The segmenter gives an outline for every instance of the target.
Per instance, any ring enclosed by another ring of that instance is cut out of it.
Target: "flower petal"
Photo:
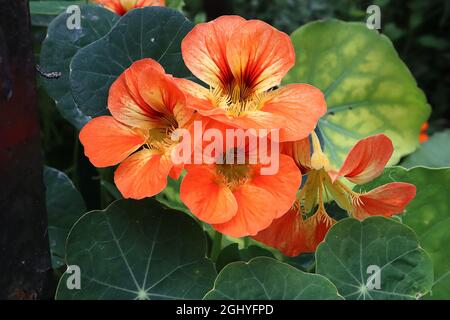
[[[208,223],[221,223],[229,221],[237,212],[237,203],[235,198],[230,189],[224,184],[220,183],[218,178],[214,171],[214,166],[204,166],[194,167],[188,171],[181,184],[180,189],[180,197],[183,202],[190,210],[193,214],[201,220]]]
[[[209,90],[198,84],[194,82],[187,79],[175,78],[175,80],[179,88],[185,93],[186,97],[186,102],[188,107],[198,111],[202,114],[206,116],[214,112],[214,107],[210,99],[209,94]],[[219,110],[223,113],[222,109],[218,108],[216,109]]]
[[[137,9],[137,7],[154,6],[164,6],[166,5],[165,0],[138,0],[135,6]]]
[[[318,121],[325,113],[327,108],[325,99],[323,93],[318,89],[310,85],[304,84],[292,84],[283,87],[272,92],[264,103],[261,110],[281,117],[284,124],[280,132],[280,141],[294,141],[306,138],[316,126]]]
[[[261,231],[253,238],[258,241],[275,248],[281,251],[284,255],[292,257],[297,256],[302,253],[307,253],[314,252],[319,244],[324,238],[327,232],[335,222],[325,215],[316,214],[305,220],[299,213],[297,209],[292,208],[285,214],[281,217],[277,219],[267,228]]]
[[[386,184],[374,189],[367,193],[360,196],[352,215],[361,220],[369,216],[382,216],[389,217],[393,215],[402,213],[407,205],[412,201],[416,194],[416,187],[412,184],[401,182],[395,182]]]
[[[261,111],[254,111],[241,115],[237,117],[231,117],[222,112],[217,111],[217,112],[206,114],[217,121],[224,123],[233,127],[245,129],[265,129],[269,130],[274,129],[279,129],[283,127],[284,123],[284,118],[269,112]],[[219,108],[213,110],[224,110]]]
[[[138,83],[139,92],[144,101],[154,110],[159,113],[164,115],[169,114],[174,114],[174,109],[178,108],[185,107],[186,103],[186,97],[177,85],[174,78],[154,68],[146,68],[139,74]]]
[[[93,165],[97,167],[106,167],[118,164],[144,144],[145,138],[141,132],[132,129],[120,123],[110,116],[102,116],[93,119],[83,127],[79,135],[80,140],[84,147],[85,154]]]
[[[247,184],[243,184],[233,191],[238,207],[236,215],[230,221],[220,224],[212,224],[213,228],[222,233],[234,237],[241,237],[255,234],[269,226],[277,214],[277,210],[273,207],[276,206],[277,200],[269,191],[259,187]]]
[[[389,160],[393,152],[393,146],[391,141],[385,134],[378,134],[361,140],[351,149],[341,168],[337,174],[332,175],[333,182],[339,176],[345,177],[350,181],[356,184],[363,184],[372,180],[381,174],[385,166]]]
[[[280,153],[285,154],[293,158],[297,165],[300,169],[303,174],[307,173],[311,168],[311,146],[310,141],[308,137],[301,140],[284,142],[280,144]]]
[[[119,121],[130,126],[144,128],[150,126],[150,127],[154,126],[155,121],[158,123],[153,117],[157,115],[153,109],[148,106],[139,93],[137,79],[142,72],[147,69],[153,69],[163,73],[164,69],[155,61],[151,59],[142,59],[134,63],[119,76],[109,89],[108,108],[114,118]]]
[[[227,60],[235,79],[236,83],[245,85],[245,88],[251,90],[251,92],[263,92],[279,84],[283,78],[295,62],[295,54],[292,43],[288,35],[278,30],[266,23],[258,20],[250,20],[242,23],[239,28],[235,28],[228,43],[226,50],[226,54]]]
[[[141,199],[153,196],[161,192],[167,186],[167,177],[173,165],[169,156],[163,155],[147,149],[144,149],[134,154],[121,163],[115,172],[115,183],[124,198]]]
[[[126,11],[124,7],[122,5],[120,1],[121,0],[92,0],[93,3],[95,3],[99,4],[112,11],[119,15],[122,15],[126,13]]]
[[[209,22],[198,24],[189,32],[183,40],[181,45],[183,58],[186,65],[196,77],[213,87],[218,87],[230,83],[233,77],[226,57],[226,48],[232,34],[235,29],[240,29],[245,20],[238,16],[223,16]]]
[[[277,201],[273,206],[277,211],[276,218],[286,213],[295,201],[297,192],[301,184],[302,177],[300,171],[291,157],[281,154],[274,160],[278,162],[278,170],[275,174],[269,175],[261,175],[258,171],[253,177],[250,183],[266,190],[272,194]]]

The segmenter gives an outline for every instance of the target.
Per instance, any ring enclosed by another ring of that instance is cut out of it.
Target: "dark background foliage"
[[[407,65],[417,80],[419,87],[424,90],[433,110],[431,115],[429,133],[437,132],[449,127],[450,111],[448,107],[450,92],[450,36],[450,1],[442,0],[412,0],[408,1],[398,0],[380,0],[374,1],[352,0],[224,0],[220,1],[204,0],[186,0],[183,10],[188,18],[195,22],[201,22],[225,14],[237,14],[249,19],[254,18],[264,20],[286,33],[290,33],[305,23],[319,19],[336,18],[348,21],[365,21],[367,7],[373,3],[381,7],[381,31],[391,39],[400,56]],[[46,164],[64,171],[68,174],[85,197],[88,208],[93,209],[101,207],[100,199],[111,199],[111,193],[101,188],[98,171],[92,167],[84,156],[78,140],[78,134],[74,128],[60,116],[52,101],[46,94],[43,88],[39,85],[39,107],[41,114],[43,153]],[[39,21],[33,21],[36,54],[38,55],[40,44],[45,36],[46,28],[40,25]]]

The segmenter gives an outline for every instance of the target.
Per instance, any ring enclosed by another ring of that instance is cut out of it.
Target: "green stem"
[[[222,235],[221,233],[216,231],[214,236],[212,245],[211,254],[211,259],[214,261],[216,261],[219,255],[222,248]]]
[[[112,170],[109,168],[100,168],[102,169],[98,169],[100,181],[100,191],[101,203],[102,209],[106,208],[113,200],[110,195],[106,188],[102,185],[102,181],[112,181]]]

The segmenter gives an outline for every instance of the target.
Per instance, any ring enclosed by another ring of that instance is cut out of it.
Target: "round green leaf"
[[[232,262],[241,261],[247,262],[253,258],[263,256],[274,258],[274,255],[269,251],[265,249],[258,246],[253,245],[247,246],[249,247],[243,249],[239,249],[239,246],[236,242],[222,249],[217,259],[216,266],[218,271],[222,270],[226,265]]]
[[[369,300],[400,299],[415,299],[421,297],[430,290],[433,280],[433,269],[431,260],[427,253],[420,247],[415,233],[409,228],[396,221],[382,217],[371,217],[361,221],[351,218],[344,219],[335,224],[327,234],[324,241],[319,246],[316,252],[316,272],[330,279],[346,299],[365,299]]]
[[[246,262],[234,262],[226,266],[219,274],[215,282],[214,289],[207,294],[204,299],[209,300],[216,300],[220,299],[229,300],[310,300],[316,299],[327,300],[338,300],[343,298],[337,292],[336,288],[329,280],[322,276],[314,274],[305,273],[289,265],[267,257],[258,257]]]
[[[62,116],[78,129],[85,125],[91,118],[79,109],[74,100],[71,91],[69,79],[70,63],[74,55],[82,48],[105,35],[111,28],[118,18],[115,14],[108,10],[98,6],[85,5],[80,7],[81,13],[81,29],[68,29],[67,24],[70,14],[63,12],[49,24],[47,36],[42,45],[40,60],[40,67],[45,73],[60,72],[61,76],[56,79],[50,79],[42,78],[42,81],[48,93],[55,101],[56,105]]]
[[[421,125],[429,116],[430,108],[423,93],[417,86],[416,82],[407,68],[398,56],[390,40],[376,31],[368,29],[363,23],[353,23],[332,20],[309,23],[295,31],[291,36],[296,52],[296,65],[284,79],[284,83],[308,83],[321,89],[326,97],[328,112],[319,122],[318,126],[323,135],[326,151],[333,165],[340,166],[349,150],[359,139],[378,133],[386,133],[393,141],[396,150],[391,160],[397,163],[401,156],[412,152],[418,145],[418,137]]]
[[[450,130],[446,130],[442,132],[436,133],[430,137],[428,141],[424,142],[417,151],[407,157],[401,164],[403,167],[410,168],[416,166],[424,166],[434,168],[450,167]]]
[[[67,264],[80,266],[81,276],[81,289],[69,289],[67,285],[70,275],[66,272],[61,279],[56,294],[56,299],[200,299],[212,286],[216,273],[212,262],[206,258],[206,243],[203,231],[193,219],[175,210],[168,210],[152,198],[141,201],[127,200],[118,200],[102,211],[93,211],[83,216],[72,229],[67,240],[66,255]]]
[[[370,183],[360,187],[365,190],[369,190],[377,186],[394,181],[411,183],[417,186],[417,193],[415,198],[408,206],[405,213],[401,217],[402,222],[412,228],[416,233],[419,239],[420,245],[425,249],[432,259],[434,267],[434,283],[430,294],[425,298],[440,299],[450,299],[450,252],[449,248],[450,238],[450,203],[449,199],[450,189],[450,168],[440,169],[433,169],[418,167],[409,170],[399,167],[393,167],[391,168],[386,168],[382,176]],[[443,153],[446,149],[441,149]]]
[[[64,265],[65,249],[66,238],[69,233],[70,229],[73,225],[86,211],[86,207],[83,198],[66,174],[56,169],[49,167],[44,167],[44,181],[46,188],[46,202],[48,217],[48,228],[50,247],[52,258],[52,264],[55,269]]]
[[[122,17],[106,36],[87,47],[80,50],[72,60],[70,79],[72,90],[75,100],[83,112],[93,117],[107,113],[107,99],[110,86],[119,75],[135,61],[145,58],[152,58],[157,61],[165,68],[166,72],[177,77],[188,77],[192,75],[185,66],[181,56],[181,42],[185,35],[193,28],[193,24],[178,11],[173,9],[160,7],[146,7],[132,10]]]

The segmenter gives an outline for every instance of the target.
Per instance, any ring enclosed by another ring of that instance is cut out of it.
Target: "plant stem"
[[[214,237],[212,245],[211,254],[211,259],[214,261],[216,261],[222,248],[222,235],[221,233],[216,231]]]

